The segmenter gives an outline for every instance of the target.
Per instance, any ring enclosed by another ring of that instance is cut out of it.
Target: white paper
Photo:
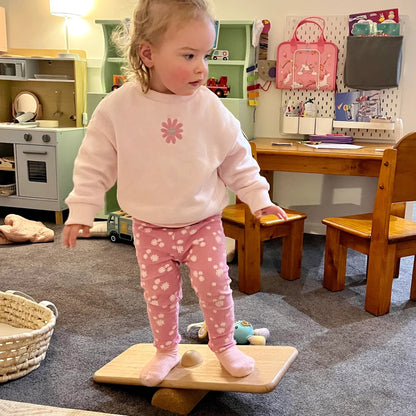
[[[362,148],[363,146],[354,145],[350,144],[330,143],[321,143],[316,145],[308,144],[304,144],[307,146],[319,149],[352,149],[350,150]]]

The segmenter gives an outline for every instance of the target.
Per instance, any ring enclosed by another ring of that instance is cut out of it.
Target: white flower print
[[[151,244],[151,245],[155,246],[159,246],[161,248],[165,247],[164,246],[164,244],[161,238],[158,239],[154,238],[156,239],[152,239]]]
[[[223,334],[225,331],[225,323],[221,323],[220,325],[215,325],[216,329],[216,332],[219,334]]]
[[[176,250],[179,254],[182,253],[183,253],[184,249],[183,245],[182,245],[184,241],[182,240],[177,240],[176,245],[172,246],[172,249]]]
[[[150,258],[152,262],[157,262],[159,260],[159,256],[156,254],[152,254]]]
[[[194,271],[193,274],[193,276],[199,280],[201,282],[205,281],[205,278],[203,274],[203,271]]]
[[[214,265],[213,267],[215,271],[215,273],[217,277],[221,277],[223,275],[224,271],[222,267],[223,266],[221,262],[219,265]]]
[[[166,264],[162,266],[158,269],[159,274],[160,273],[161,274],[172,271],[173,269],[171,265],[170,264]]]
[[[224,302],[225,296],[221,295],[218,299],[214,299],[214,302],[215,306],[220,307],[224,306]]]
[[[143,258],[146,259],[150,258],[149,257],[149,254],[151,254],[151,250],[149,249],[148,248],[145,252],[145,254],[143,254]]]
[[[205,242],[204,238],[200,238],[196,240],[195,240],[192,242],[193,244],[201,247],[205,247],[206,246],[206,242]]]
[[[161,286],[161,289],[164,291],[168,290],[170,286],[168,282],[164,282]]]

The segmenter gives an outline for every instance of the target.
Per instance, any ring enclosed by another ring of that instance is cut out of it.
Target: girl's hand
[[[286,220],[288,219],[286,212],[281,208],[275,205],[272,205],[265,208],[256,211],[254,214],[258,219],[268,215],[274,215],[281,219]]]
[[[76,240],[79,234],[79,230],[82,230],[83,234],[83,236],[87,237],[91,236],[89,231],[91,227],[89,226],[78,224],[72,224],[70,225],[65,225],[63,231],[63,243],[66,247],[70,248],[75,247],[76,243]]]

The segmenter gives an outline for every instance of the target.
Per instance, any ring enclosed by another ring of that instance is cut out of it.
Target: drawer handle
[[[47,155],[47,151],[40,152],[32,151],[23,151],[23,154],[39,155]]]

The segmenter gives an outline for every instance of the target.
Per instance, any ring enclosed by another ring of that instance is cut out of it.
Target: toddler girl
[[[254,360],[237,349],[233,336],[234,308],[226,260],[225,239],[221,221],[221,212],[228,203],[228,186],[259,217],[271,214],[287,219],[285,212],[270,201],[267,182],[259,173],[259,167],[251,155],[249,144],[241,132],[240,124],[215,95],[204,86],[208,71],[207,60],[211,53],[215,37],[214,23],[205,0],[141,0],[135,9],[128,41],[129,81],[102,100],[94,113],[74,166],[74,188],[68,197],[69,215],[64,228],[64,245],[74,247],[80,228],[87,235],[97,212],[103,208],[105,192],[117,182],[117,196],[120,207],[134,218],[133,227],[136,252],[156,353],[141,373],[141,382],[148,386],[158,385],[179,361],[178,348],[180,337],[178,330],[179,302],[182,296],[179,264],[188,265],[192,286],[198,297],[210,337],[209,346],[225,369],[234,377],[244,377],[254,370]]]

